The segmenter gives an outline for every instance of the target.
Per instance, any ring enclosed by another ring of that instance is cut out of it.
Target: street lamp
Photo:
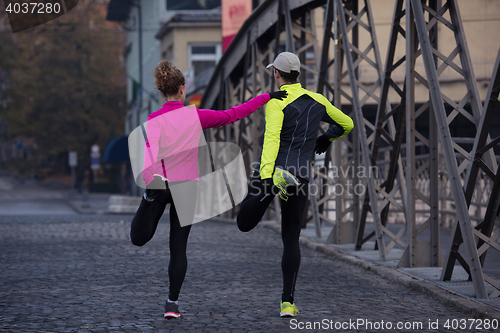
[[[137,0],[139,2],[131,4],[138,9],[138,42],[139,68],[138,66],[139,72],[139,79],[140,91],[138,103],[138,106],[136,110],[136,125],[139,126],[140,124],[140,112],[142,108],[142,99],[143,85],[142,52],[142,15],[141,0]]]
[[[142,107],[143,82],[142,53],[142,13],[141,0],[136,3],[131,4],[138,9],[138,42],[139,68],[138,66],[139,74],[139,85],[140,87],[138,99],[138,105],[135,110],[136,116],[135,114],[136,126],[140,126],[140,114]],[[130,188],[132,195],[137,194],[138,196],[139,192],[137,185],[134,188],[135,180],[133,174],[131,175],[132,179]]]

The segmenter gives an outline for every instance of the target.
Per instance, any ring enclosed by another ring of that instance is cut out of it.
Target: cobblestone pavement
[[[76,214],[75,210],[68,206],[67,199],[70,191],[64,190],[52,190],[31,184],[24,185],[19,183],[15,178],[2,176],[0,171],[0,215],[25,215],[29,214],[38,215],[67,215]]]
[[[193,226],[188,247],[189,267],[180,297],[181,319],[163,319],[163,309],[167,294],[168,236],[168,219],[162,220],[152,241],[143,247],[135,247],[130,243],[128,234],[131,216],[101,215],[76,215],[72,216],[0,216],[0,332],[289,332],[319,322],[337,332],[457,332],[458,330],[443,328],[447,319],[466,319],[469,325],[474,319],[428,296],[390,282],[370,272],[333,259],[302,247],[302,262],[296,289],[296,302],[301,312],[295,321],[278,317],[281,291],[281,275],[280,260],[282,248],[280,237],[273,231],[260,226],[248,234],[240,233],[233,223],[203,222]],[[383,324],[386,329],[369,329],[365,326],[344,325],[344,329],[335,329],[335,324],[358,320],[370,320],[374,328]],[[396,329],[397,321],[405,324],[422,323],[423,329]],[[428,329],[429,320],[439,322],[439,329]],[[462,332],[486,331],[472,328]],[[393,326],[392,330],[387,329],[389,321]]]

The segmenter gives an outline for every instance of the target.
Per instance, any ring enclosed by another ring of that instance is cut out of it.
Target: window
[[[221,4],[221,0],[166,0],[166,8],[168,11],[181,10],[208,10],[218,8],[220,8]]]
[[[198,76],[199,74],[208,69],[214,67],[222,56],[221,45],[220,43],[202,44],[197,43],[195,44],[189,44],[189,68],[193,71],[194,77]]]
[[[197,46],[193,45],[191,48],[191,52],[193,55],[206,54],[215,54],[216,52],[216,45],[204,46]]]

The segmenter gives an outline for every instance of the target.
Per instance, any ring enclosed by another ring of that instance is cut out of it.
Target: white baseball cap
[[[286,73],[290,73],[291,71],[295,71],[300,72],[300,61],[298,57],[294,53],[288,52],[281,52],[276,58],[273,63],[270,64],[266,66],[266,68],[270,68],[272,66],[281,71]]]

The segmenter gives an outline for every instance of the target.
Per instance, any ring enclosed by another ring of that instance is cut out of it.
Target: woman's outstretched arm
[[[198,109],[198,113],[200,120],[203,129],[223,126],[239,120],[251,114],[264,105],[272,98],[277,98],[281,99],[286,97],[286,92],[279,92],[284,94],[268,93],[259,95],[242,104],[233,107],[228,110],[218,111],[207,109]]]

